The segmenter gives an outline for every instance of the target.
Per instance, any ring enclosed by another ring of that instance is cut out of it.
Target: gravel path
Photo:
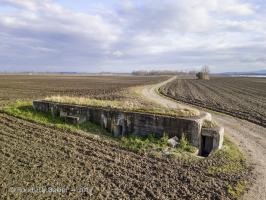
[[[249,161],[254,167],[254,171],[256,175],[256,179],[254,183],[250,189],[243,197],[244,200],[254,199],[259,200],[266,199],[266,129],[258,125],[233,117],[220,113],[215,112],[208,110],[212,115],[214,120],[220,125],[225,127],[225,131],[228,136],[239,146],[242,151],[246,154]],[[182,109],[185,108],[195,108],[195,106],[190,105],[175,101],[175,100],[159,95],[156,91],[163,85],[168,83],[177,77],[172,77],[172,78],[159,84],[153,85],[144,86],[142,90],[142,95],[146,98],[163,105],[167,107]]]

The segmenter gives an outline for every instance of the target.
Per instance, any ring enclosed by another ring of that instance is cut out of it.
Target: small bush
[[[191,152],[189,153],[194,153],[196,150],[196,148],[190,145],[190,144],[187,139],[183,134],[181,138],[182,139],[180,139],[178,148],[184,151]]]
[[[244,193],[246,189],[246,183],[244,181],[241,181],[237,182],[234,186],[230,185],[227,186],[227,192],[235,199],[237,199],[242,196],[243,192]]]
[[[135,152],[146,152],[152,149],[161,149],[167,147],[167,142],[168,138],[165,134],[162,138],[157,138],[153,135],[155,134],[150,134],[146,137],[144,137],[133,135],[126,136],[121,138],[122,146],[123,146]]]
[[[164,147],[168,145],[168,139],[169,139],[167,135],[164,133],[163,137],[160,138],[157,143],[159,145],[157,146]]]
[[[127,136],[129,137],[123,137],[121,138],[122,146],[127,148],[135,152],[144,152],[148,147],[149,143],[147,139],[145,140],[141,139],[140,137],[134,136],[129,136],[131,137]]]

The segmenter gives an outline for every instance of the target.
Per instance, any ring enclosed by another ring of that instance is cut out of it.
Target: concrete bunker
[[[208,156],[210,152],[216,149],[220,149],[222,147],[224,130],[222,127],[208,128],[203,128],[202,125],[205,120],[211,120],[211,115],[209,114],[191,118],[185,118],[154,114],[147,113],[131,112],[108,108],[65,104],[41,100],[39,101],[34,101],[33,106],[37,111],[50,113],[54,116],[58,116],[73,124],[77,124],[91,122],[100,126],[109,132],[113,134],[113,136],[118,137],[129,135],[147,136],[152,133],[157,137],[161,137],[166,134],[170,138],[175,137],[181,138],[183,134],[188,140],[192,146],[198,148],[199,155]]]
[[[222,146],[224,134],[224,128],[222,127],[216,127],[212,128],[202,128],[201,132],[201,136],[200,140],[201,140],[200,150],[199,154],[203,156],[208,156],[211,152],[212,150],[216,149],[220,149]]]

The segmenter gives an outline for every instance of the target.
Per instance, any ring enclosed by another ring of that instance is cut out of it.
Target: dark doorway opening
[[[207,136],[202,136],[201,145],[201,156],[207,157],[209,155],[213,148],[213,137]]]
[[[122,125],[116,125],[114,131],[114,136],[117,137],[122,136],[123,129]]]

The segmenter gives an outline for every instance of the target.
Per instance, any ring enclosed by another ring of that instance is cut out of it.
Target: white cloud
[[[125,54],[122,53],[124,52],[122,52],[118,50],[117,50],[113,52],[112,51],[112,55],[116,57],[120,57]]]
[[[0,5],[8,6],[16,9],[16,11],[0,12],[1,43],[0,48],[0,67],[8,66],[14,68],[24,69],[25,65],[31,68],[39,65],[43,69],[52,65],[67,70],[73,71],[77,70],[84,71],[92,70],[86,66],[94,66],[93,70],[111,66],[145,66],[151,64],[155,66],[192,66],[211,63],[221,66],[237,65],[247,67],[243,60],[249,60],[250,66],[253,60],[254,66],[262,66],[263,62],[261,52],[266,50],[266,34],[265,14],[260,10],[256,10],[259,6],[245,0],[167,0],[163,1],[155,0],[126,0],[107,5],[103,4],[99,7],[85,11],[79,11],[65,7],[52,0],[0,0]],[[249,48],[253,48],[252,59],[247,49]],[[64,66],[77,66],[80,68],[64,68]]]
[[[36,11],[38,6],[38,2],[39,3],[42,1],[30,0],[1,0],[0,3],[4,3],[10,5],[12,5],[18,7],[24,8],[32,11]]]
[[[233,4],[227,3],[229,4],[226,4],[222,6],[224,11],[227,12],[234,14],[243,15],[250,15],[254,13],[253,9],[251,8],[250,4],[231,3]]]
[[[250,15],[254,13],[254,10],[252,5],[248,3],[244,3],[239,0],[212,0],[198,1],[192,0],[192,2],[198,2],[200,6],[201,5],[204,6],[207,10],[217,12],[230,14],[235,15]]]
[[[46,34],[60,34],[69,35],[69,37],[82,37],[85,43],[88,39],[88,41],[95,41],[99,42],[99,46],[105,46],[117,40],[120,33],[120,28],[113,24],[107,23],[102,16],[93,14],[76,13],[72,11],[65,9],[61,6],[56,4],[49,1],[32,1],[28,0],[23,3],[17,0],[10,0],[7,2],[17,5],[25,5],[26,8],[31,10],[26,11],[22,10],[17,14],[12,13],[12,14],[5,16],[0,17],[0,26],[2,24],[7,30],[13,28],[18,29],[29,32],[37,37],[42,36]],[[32,9],[33,7],[37,9]],[[31,37],[33,35],[28,35]]]

